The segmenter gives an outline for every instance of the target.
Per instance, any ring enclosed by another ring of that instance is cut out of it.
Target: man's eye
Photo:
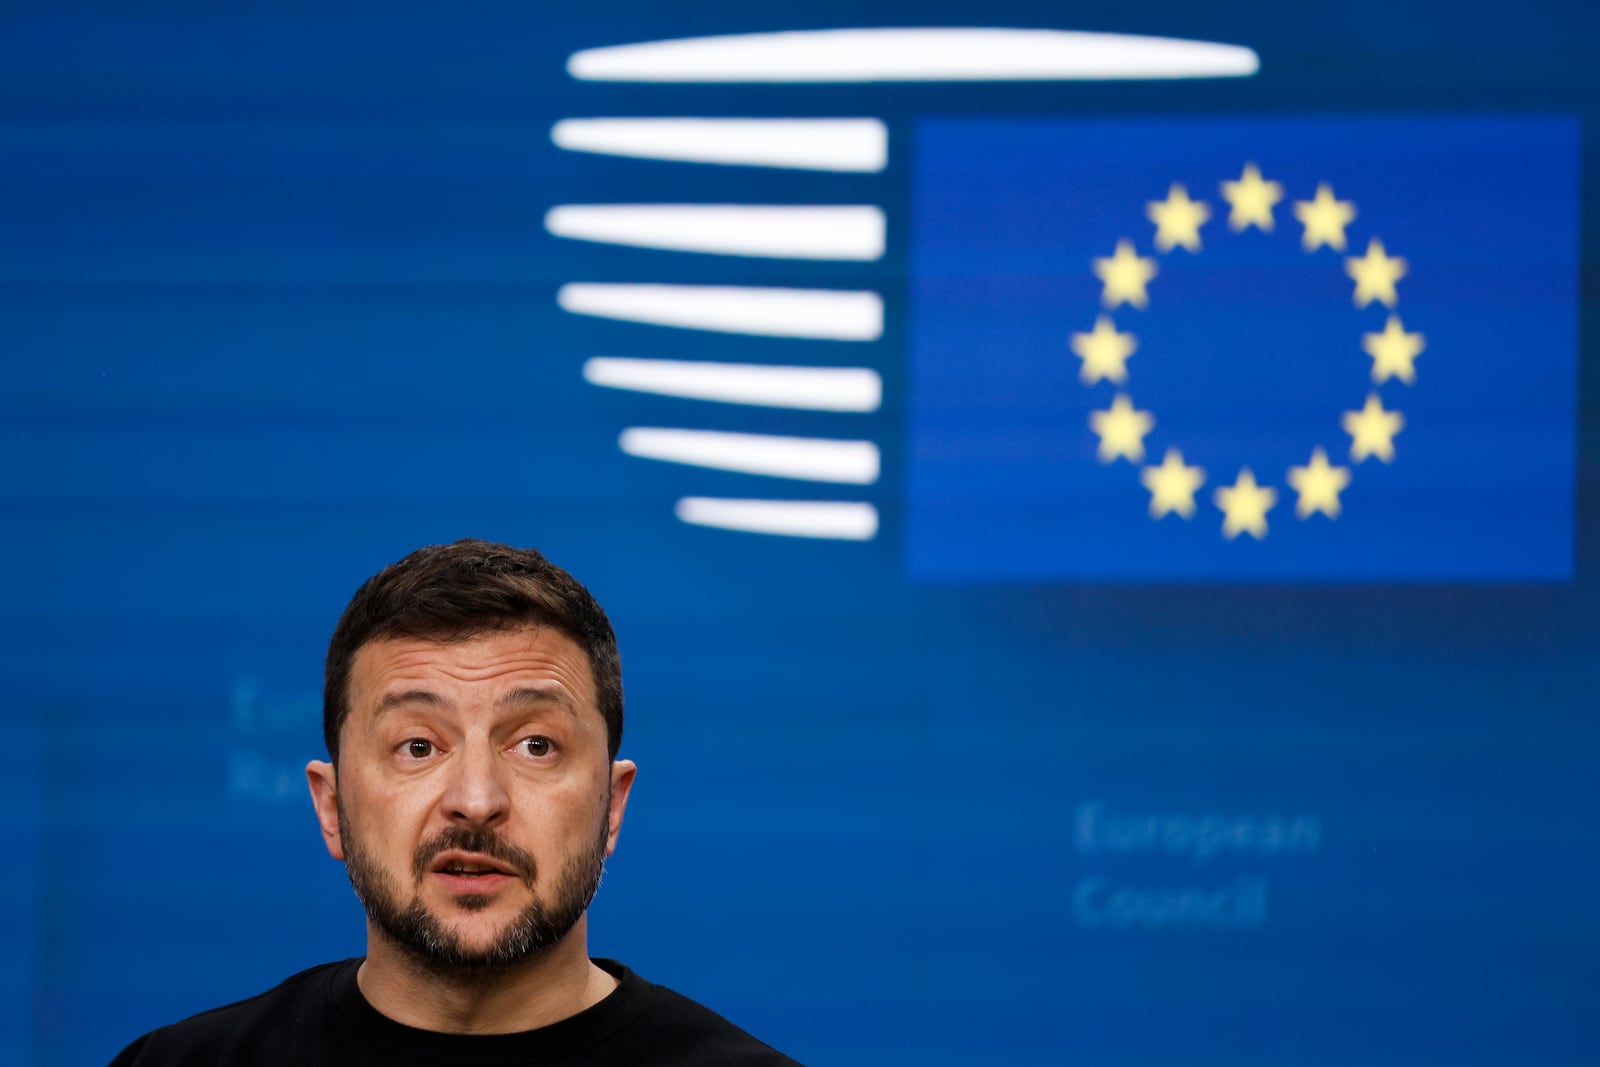
[[[420,759],[426,758],[432,754],[434,750],[433,744],[427,740],[417,739],[412,739],[404,742],[403,747],[405,754],[411,758]]]
[[[526,754],[537,757],[542,757],[550,754],[553,749],[553,744],[549,738],[541,736],[533,736],[526,738],[522,743]]]

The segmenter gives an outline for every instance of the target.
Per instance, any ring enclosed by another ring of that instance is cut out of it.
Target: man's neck
[[[570,1017],[599,1002],[617,987],[616,980],[588,960],[585,916],[559,943],[512,969],[486,974],[451,976],[427,968],[369,924],[368,955],[357,974],[360,991],[372,1007],[392,1020],[427,1031],[462,1034],[505,1034],[541,1028]]]

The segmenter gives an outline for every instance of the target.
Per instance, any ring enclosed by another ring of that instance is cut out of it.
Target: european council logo
[[[562,119],[550,133],[561,149],[690,165],[790,171],[797,182],[755,177],[745,184],[757,202],[700,202],[700,189],[682,179],[639,179],[640,203],[558,203],[546,215],[546,229],[557,237],[712,258],[705,267],[644,258],[639,269],[667,274],[616,281],[575,280],[560,287],[556,303],[569,313],[700,334],[706,358],[677,358],[654,351],[596,354],[583,363],[583,377],[596,386],[689,400],[672,419],[720,421],[724,426],[637,425],[624,428],[617,443],[630,456],[733,474],[748,481],[750,496],[682,496],[675,514],[691,525],[766,535],[868,542],[879,535],[879,513],[874,501],[883,472],[878,441],[864,436],[882,408],[898,409],[897,394],[884,403],[886,294],[873,283],[883,272],[851,269],[886,260],[890,233],[902,233],[900,180],[890,172],[890,118],[827,113],[843,99],[852,110],[886,102],[868,91],[822,101],[819,116],[800,94],[760,105],[760,86],[1168,81],[1252,76],[1259,66],[1255,52],[1238,45],[1147,36],[1043,29],[932,26],[789,31],[650,41],[585,50],[569,57],[568,73],[582,81],[744,87],[738,95],[700,96],[717,114]],[[746,358],[728,359],[714,335],[754,338]],[[705,403],[746,409],[731,419],[712,416]],[[676,203],[663,189],[674,185],[692,196]],[[839,189],[866,202],[836,203]],[[827,426],[852,427],[847,437],[827,434]],[[847,176],[842,184],[804,175]],[[763,259],[788,271],[748,265]]]
[[[906,554],[911,576],[943,580],[1326,580],[1516,581],[1569,579],[1573,567],[1576,392],[1577,123],[1557,118],[1367,119],[1162,120],[926,120],[917,127],[914,184]]]

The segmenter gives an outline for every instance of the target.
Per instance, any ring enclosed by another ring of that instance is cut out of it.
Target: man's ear
[[[615,851],[628,799],[637,769],[635,764],[629,760],[614,760],[611,769],[609,827],[605,854],[609,856]]]
[[[307,779],[314,808],[324,839],[325,845],[333,858],[344,862],[346,858],[340,830],[336,775],[335,766],[327,761],[313,760],[306,765]]]

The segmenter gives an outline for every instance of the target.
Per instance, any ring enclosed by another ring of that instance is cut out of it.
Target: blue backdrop
[[[10,566],[0,613],[9,762],[0,800],[9,853],[0,901],[15,923],[0,961],[0,1025],[7,1063],[99,1064],[140,1032],[363,949],[362,913],[315,831],[301,768],[320,753],[320,664],[328,632],[361,579],[418,545],[472,535],[539,547],[591,586],[618,626],[629,701],[625,754],[641,766],[628,821],[592,917],[593,944],[813,1064],[1579,1064],[1600,1058],[1599,781],[1596,341],[1578,328],[1594,308],[1596,169],[1585,137],[1600,114],[1600,17],[1581,4],[955,4],[588,4],[546,14],[522,4],[88,4],[16,0],[0,10],[0,533]],[[1150,34],[1248,46],[1260,71],[1237,78],[829,83],[646,83],[573,77],[567,60],[584,49],[701,35],[883,26],[994,26]],[[881,255],[735,256],[556,237],[545,218],[557,205],[642,204],[874,205],[887,225]],[[557,122],[610,117],[872,118],[888,155],[832,170],[645,159],[556,147]],[[865,325],[848,337],[686,328],[568,310],[585,284],[765,286],[856,294]],[[831,407],[718,402],[596,384],[595,357],[867,369],[882,397]],[[785,477],[637,455],[639,427],[846,442],[853,468]],[[826,503],[833,537],[772,535],[705,525],[693,500]],[[1234,227],[1224,188],[1253,164],[1282,187],[1271,227]],[[1090,376],[1073,343],[1102,320],[1137,339],[1124,379]],[[1209,209],[1196,246],[1160,247],[1153,209],[1177,184]],[[1154,514],[1156,470],[1172,447],[1203,473],[1191,513]],[[1301,216],[1321,183],[1354,208],[1345,248],[1310,244]],[[1142,308],[1095,273],[1121,243],[1157,267]],[[1394,317],[1425,340],[1410,380],[1363,349]],[[1154,425],[1110,457],[1092,418],[1124,394]],[[1352,453],[1367,398],[1405,417],[1388,457]],[[1374,239],[1407,264],[1392,300],[1351,273]],[[1216,496],[1248,468],[1276,497],[1259,526]],[[1297,515],[1316,448],[1341,506]]]

